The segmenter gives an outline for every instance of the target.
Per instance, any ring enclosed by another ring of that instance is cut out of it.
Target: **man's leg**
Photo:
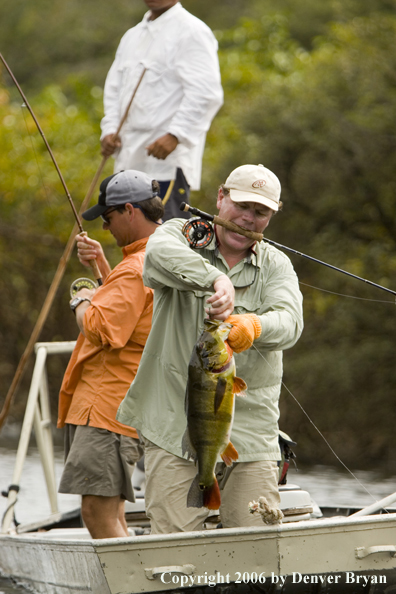
[[[126,533],[127,536],[130,536],[128,529],[128,527],[125,516],[125,500],[121,498],[118,510],[118,518],[121,525]]]
[[[191,484],[197,472],[197,468],[192,462],[175,456],[158,447],[148,440],[144,440],[145,446],[145,462],[146,484],[145,496],[146,512],[151,522],[151,534],[158,534],[202,530],[204,521],[210,512],[205,508],[187,508],[187,494]]]
[[[124,515],[124,500],[135,501],[131,479],[135,462],[143,455],[143,449],[138,439],[113,433],[107,430],[86,426],[66,427],[73,439],[68,439],[68,449],[66,462],[58,492],[82,494],[82,517],[93,538],[108,538],[129,536]]]
[[[231,473],[223,491],[221,491],[221,502],[220,515],[223,528],[258,526],[263,527],[263,521],[260,514],[251,514],[248,508],[250,502],[257,501],[260,496],[264,496],[271,507],[279,507],[280,503],[280,497],[278,487],[278,469],[277,462],[273,461],[260,461],[256,462],[247,462],[237,463]]]
[[[124,514],[124,500],[120,500],[120,496],[109,497],[92,495],[83,495],[81,508],[82,518],[92,537],[96,539],[122,537],[129,536],[125,520],[123,515],[124,522],[120,518],[120,513]]]

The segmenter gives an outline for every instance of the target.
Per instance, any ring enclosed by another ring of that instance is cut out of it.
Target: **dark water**
[[[309,468],[302,468],[297,471],[291,466],[288,476],[288,484],[296,484],[308,491],[319,506],[336,505],[344,505],[365,506],[396,491],[396,477],[384,477],[379,473],[371,471],[356,471],[353,476],[346,472],[343,468],[339,469],[319,465]],[[22,523],[43,519],[50,515],[50,510],[40,458],[37,449],[30,447],[24,467],[15,512],[17,520]],[[5,490],[11,484],[15,461],[16,450],[7,448],[3,446],[0,450],[0,490]],[[69,495],[59,495],[59,509],[64,512],[79,507],[80,500],[79,496]],[[0,594],[26,594],[26,590],[7,579],[0,577]],[[61,446],[55,448],[55,469],[58,483],[63,467],[63,451]],[[7,500],[0,497],[0,517],[2,518],[7,506]]]

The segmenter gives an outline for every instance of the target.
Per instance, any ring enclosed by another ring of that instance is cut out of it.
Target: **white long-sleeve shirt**
[[[102,137],[115,133],[144,68],[147,69],[130,108],[128,117],[121,130],[122,147],[116,158],[114,172],[132,168],[145,172],[159,181],[174,179],[177,166],[182,169],[192,190],[200,189],[202,158],[206,135],[213,118],[223,103],[223,96],[217,52],[218,44],[211,30],[200,20],[192,15],[178,3],[153,21],[149,20],[150,12],[146,13],[141,23],[128,30],[121,40],[113,63],[107,77],[104,90],[104,107],[105,115],[101,123]],[[164,161],[147,155],[146,146],[167,133],[175,135],[179,141],[178,146]]]

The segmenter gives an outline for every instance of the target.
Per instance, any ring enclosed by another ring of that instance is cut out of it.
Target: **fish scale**
[[[232,325],[223,322],[209,319],[204,322],[203,331],[194,347],[189,364],[185,406],[187,419],[187,428],[182,440],[182,452],[197,463],[198,471],[191,485],[187,499],[187,507],[201,507],[205,506],[209,509],[218,509],[221,503],[220,492],[214,470],[219,456],[230,466],[238,457],[238,453],[230,441],[230,436],[234,413],[234,395],[246,389],[246,383],[235,375],[235,363],[232,351],[226,341]]]

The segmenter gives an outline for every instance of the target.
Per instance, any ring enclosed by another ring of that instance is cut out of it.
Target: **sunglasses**
[[[116,210],[121,211],[122,211],[126,208],[122,205],[121,206],[115,207],[108,210],[107,210],[105,214],[101,215],[100,216],[103,222],[104,222],[109,225],[110,223],[109,219],[107,217],[110,213],[116,211]],[[141,210],[146,218],[151,221],[151,220],[146,214],[143,209],[139,204],[133,202],[132,207]],[[153,197],[157,195],[156,193]]]
[[[115,211],[120,211],[124,208],[122,207],[115,207],[106,211],[106,213],[101,215],[100,216],[103,222],[109,225],[111,221],[107,218],[109,214]]]

